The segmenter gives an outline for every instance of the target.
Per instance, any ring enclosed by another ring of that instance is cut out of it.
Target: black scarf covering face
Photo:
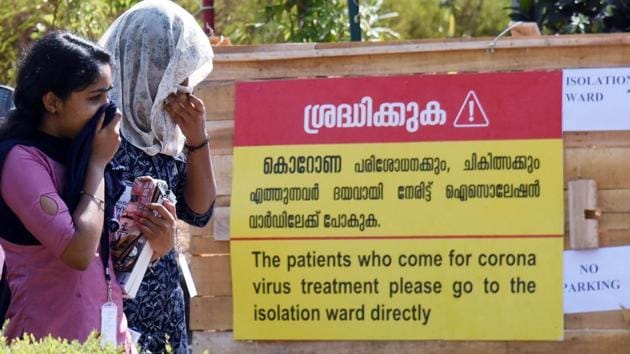
[[[9,152],[15,145],[22,145],[35,147],[65,167],[66,171],[65,187],[61,195],[71,214],[75,210],[81,195],[92,149],[92,145],[97,125],[104,111],[104,126],[110,123],[115,115],[117,109],[115,103],[111,102],[100,108],[76,136],[71,140],[54,137],[39,131],[0,141],[0,172]],[[115,201],[119,198],[124,188],[121,177],[122,167],[114,166],[111,161],[106,167],[104,175],[105,181],[105,222],[101,237],[101,250],[108,249],[109,237],[109,221],[113,218]],[[25,227],[0,196],[0,229],[5,240],[22,246],[32,246],[41,244]],[[10,299],[10,292],[6,275],[6,263],[3,268],[0,284],[0,320],[4,320]],[[107,251],[102,257],[105,267],[109,257]]]

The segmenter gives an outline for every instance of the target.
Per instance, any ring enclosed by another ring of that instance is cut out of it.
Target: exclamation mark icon
[[[454,126],[463,128],[478,127],[487,127],[490,122],[474,91],[469,91],[460,107],[454,122]]]

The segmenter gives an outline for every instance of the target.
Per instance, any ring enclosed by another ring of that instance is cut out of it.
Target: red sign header
[[[284,80],[238,83],[236,89],[236,119],[234,146],[395,142],[528,139],[562,138],[561,106],[562,72],[536,72],[410,76],[355,78]]]

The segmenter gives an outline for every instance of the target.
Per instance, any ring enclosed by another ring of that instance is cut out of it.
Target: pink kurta
[[[75,229],[70,212],[59,195],[64,187],[64,167],[35,148],[17,145],[8,153],[0,178],[0,190],[6,203],[41,244],[36,246],[20,246],[0,238],[1,245],[5,249],[9,283],[12,293],[11,303],[7,315],[11,318],[6,335],[10,338],[18,337],[25,333],[32,333],[38,338],[51,334],[55,337],[84,341],[91,332],[100,329],[100,307],[107,299],[107,289],[102,261],[98,253],[85,271],[76,270],[64,264],[60,258],[73,236]],[[113,300],[118,307],[118,344],[128,344],[127,324],[122,311],[122,297],[120,288],[112,274]],[[40,196],[48,196],[57,202],[58,210],[55,215],[47,214],[40,206]]]

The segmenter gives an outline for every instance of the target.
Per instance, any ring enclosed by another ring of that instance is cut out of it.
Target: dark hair
[[[10,113],[7,121],[0,131],[0,139],[22,135],[37,130],[41,124],[45,111],[43,96],[50,91],[63,100],[67,99],[72,92],[81,91],[98,80],[100,73],[99,65],[110,64],[111,60],[110,55],[103,49],[91,42],[66,32],[54,32],[47,35],[33,45],[21,61],[18,73],[14,97],[15,110]]]

